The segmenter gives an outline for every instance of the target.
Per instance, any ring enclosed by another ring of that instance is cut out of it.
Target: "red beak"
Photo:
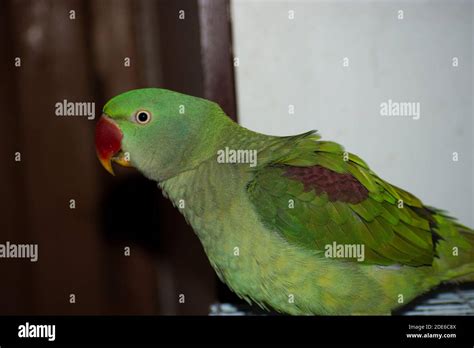
[[[106,170],[113,175],[114,174],[111,162],[113,160],[115,161],[114,155],[120,152],[121,148],[121,143],[123,135],[120,129],[110,118],[103,114],[97,123],[96,128],[95,138],[96,150],[98,158],[101,163]]]

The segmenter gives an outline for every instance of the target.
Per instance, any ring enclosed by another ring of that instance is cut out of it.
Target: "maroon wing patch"
[[[368,197],[368,190],[355,178],[350,174],[344,174],[338,173],[318,165],[314,166],[308,167],[297,167],[289,166],[284,175],[292,179],[300,181],[304,184],[304,191],[308,192],[315,188],[316,194],[326,193],[330,201],[339,201],[354,204],[360,203]]]

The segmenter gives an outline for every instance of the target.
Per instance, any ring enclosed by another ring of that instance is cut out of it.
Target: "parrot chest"
[[[290,265],[282,255],[284,248],[284,242],[280,237],[267,231],[254,211],[245,193],[245,182],[240,172],[234,170],[232,166],[227,167],[220,165],[218,175],[214,173],[215,168],[209,167],[202,168],[196,173],[187,172],[160,185],[167,196],[182,213],[199,238],[211,264],[220,278],[240,296],[246,299],[252,299],[259,303],[264,303],[276,287],[281,288],[283,282],[279,282],[278,273],[282,270],[279,265]],[[267,278],[274,278],[270,282]]]

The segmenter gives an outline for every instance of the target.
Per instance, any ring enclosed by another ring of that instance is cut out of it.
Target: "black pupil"
[[[138,115],[138,120],[141,122],[146,122],[148,119],[148,114],[147,114],[144,112],[140,112]]]

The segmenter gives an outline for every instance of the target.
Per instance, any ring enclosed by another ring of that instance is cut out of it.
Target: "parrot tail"
[[[445,212],[434,208],[430,207],[428,208],[432,215],[432,226],[439,238],[436,242],[436,252],[438,256],[433,262],[433,266],[437,271],[437,275],[438,282],[455,283],[470,282],[474,282],[474,230],[457,222],[454,218],[448,216]]]
[[[452,270],[447,271],[445,281],[451,283],[455,283],[474,282],[474,231],[469,229],[464,229],[459,232],[463,238],[470,246],[468,253],[467,262],[460,266]]]

